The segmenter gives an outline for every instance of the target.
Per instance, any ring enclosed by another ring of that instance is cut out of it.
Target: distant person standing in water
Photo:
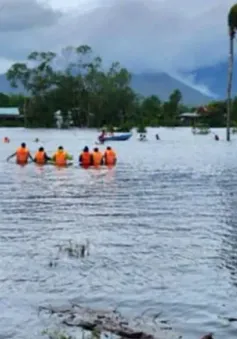
[[[7,158],[7,160],[8,162],[11,158],[16,157],[16,163],[20,165],[26,165],[28,163],[29,157],[33,162],[34,160],[29,151],[25,143],[22,143],[20,147],[16,150],[16,152],[11,155]]]
[[[156,140],[160,140],[160,138],[158,134],[156,134]]]
[[[219,137],[216,133],[215,136],[214,136],[216,141],[219,141]]]

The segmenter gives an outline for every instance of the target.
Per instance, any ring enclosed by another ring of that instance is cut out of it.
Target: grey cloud
[[[74,12],[60,16],[60,13],[50,12],[53,18],[51,22],[54,24],[32,30],[26,30],[22,32],[13,32],[6,34],[0,34],[0,45],[6,47],[1,52],[0,56],[16,60],[23,59],[33,50],[57,51],[68,45],[89,44],[96,53],[102,56],[106,63],[117,60],[134,71],[147,69],[167,71],[191,70],[197,67],[215,63],[226,57],[226,44],[228,39],[226,25],[226,14],[232,0],[199,0],[200,8],[196,3],[189,0],[165,0],[161,1],[143,0],[101,0],[96,9],[82,13]],[[32,11],[42,17],[46,17],[40,9]],[[25,0],[21,3],[33,3],[33,0]],[[15,11],[16,15],[24,17],[24,13],[19,15]]]
[[[134,70],[138,69],[175,70],[179,70],[183,69],[190,70],[196,67],[214,63],[219,61],[225,57],[225,42],[228,38],[227,34],[226,19],[227,11],[233,0],[200,0],[203,4],[202,10],[198,9],[194,2],[189,0],[166,0],[161,1],[143,0],[114,0],[112,5],[98,9],[83,17],[78,20],[78,24],[74,23],[74,29],[78,28],[78,35],[83,41],[87,41],[90,44],[110,61],[116,59],[126,64],[129,68]],[[70,34],[68,29],[64,34]],[[82,32],[80,27],[86,28]]]
[[[145,63],[149,63],[151,58],[158,52],[161,58],[161,54],[159,50],[160,40],[164,41],[167,46],[171,43],[178,45],[179,37],[173,43],[173,31],[185,31],[183,16],[171,11],[164,6],[149,0],[145,3],[140,0],[124,0],[116,1],[111,0],[109,4],[106,4],[82,15],[76,14],[67,19],[58,26],[53,27],[47,43],[51,40],[50,46],[58,47],[68,44],[78,45],[83,43],[88,44],[92,47],[95,52],[101,55],[109,62],[116,60],[129,64],[129,66],[135,62],[137,66],[145,67]],[[166,57],[167,49],[161,53]],[[173,24],[167,26],[167,20]],[[60,30],[60,34],[56,33]]]
[[[0,31],[5,33],[10,32],[15,32],[24,31],[29,29],[33,29],[52,25],[56,23],[62,15],[60,11],[54,10],[49,6],[45,4],[40,3],[36,0],[0,0]]]

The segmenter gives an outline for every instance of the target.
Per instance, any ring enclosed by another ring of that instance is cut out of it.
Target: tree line
[[[88,46],[84,45],[76,48],[70,47],[63,49],[59,55],[52,52],[34,52],[29,55],[26,63],[14,63],[7,73],[7,77],[12,87],[21,89],[26,95],[17,96],[11,95],[8,100],[13,104],[18,100],[21,112],[25,114],[25,122],[28,127],[53,127],[55,123],[55,112],[60,110],[66,127],[70,118],[75,126],[100,127],[104,125],[122,126],[127,125],[135,126],[146,125],[156,126],[161,125],[177,125],[180,112],[188,111],[182,104],[182,93],[176,89],[170,96],[168,101],[163,102],[155,95],[145,98],[134,92],[130,85],[131,75],[128,70],[116,62],[105,68],[101,58],[93,55],[93,50]],[[4,95],[0,100],[0,105],[8,99]]]
[[[17,106],[25,117],[24,122],[27,127],[55,127],[55,111],[61,110],[64,126],[67,127],[71,119],[74,126],[87,127],[117,126],[126,129],[133,127],[158,126],[181,126],[180,113],[198,111],[201,115],[200,121],[211,126],[221,127],[225,125],[226,117],[226,101],[211,102],[205,110],[195,107],[188,107],[182,104],[182,93],[177,89],[171,93],[168,100],[163,102],[155,95],[144,97],[134,92],[130,85],[131,75],[128,70],[116,62],[105,68],[101,58],[94,56],[92,49],[86,45],[75,47],[65,47],[59,55],[52,52],[34,52],[29,55],[26,63],[14,63],[7,73],[7,77],[12,87],[17,88],[25,94],[15,95],[7,95],[0,92],[0,107],[12,107]],[[234,99],[232,107],[233,112],[232,116],[237,122],[237,99]]]

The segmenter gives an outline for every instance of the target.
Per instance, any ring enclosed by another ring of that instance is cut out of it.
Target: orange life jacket
[[[82,152],[81,155],[81,165],[84,167],[89,167],[91,164],[91,153],[89,152]]]
[[[28,162],[29,154],[29,150],[27,148],[19,147],[16,152],[16,160],[17,164],[27,164]]]
[[[56,165],[59,166],[66,166],[67,164],[67,153],[64,151],[57,151],[54,156],[55,162]]]
[[[97,167],[98,166],[100,166],[103,158],[103,156],[101,152],[93,152],[92,157],[93,161],[93,165]]]
[[[116,153],[112,150],[106,150],[104,155],[105,161],[105,165],[110,166],[111,166],[115,165],[116,155]]]
[[[35,160],[37,164],[41,164],[41,165],[46,163],[45,156],[45,152],[43,151],[37,151],[35,155]]]

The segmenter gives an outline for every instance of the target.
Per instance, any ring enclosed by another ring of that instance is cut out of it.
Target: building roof
[[[3,115],[15,116],[19,116],[20,114],[19,109],[17,107],[13,107],[9,108],[8,106],[8,108],[0,107],[0,116]]]
[[[186,112],[188,113],[184,113],[180,114],[180,117],[184,117],[183,118],[185,117],[190,118],[200,117],[200,114],[199,114],[195,112]]]

